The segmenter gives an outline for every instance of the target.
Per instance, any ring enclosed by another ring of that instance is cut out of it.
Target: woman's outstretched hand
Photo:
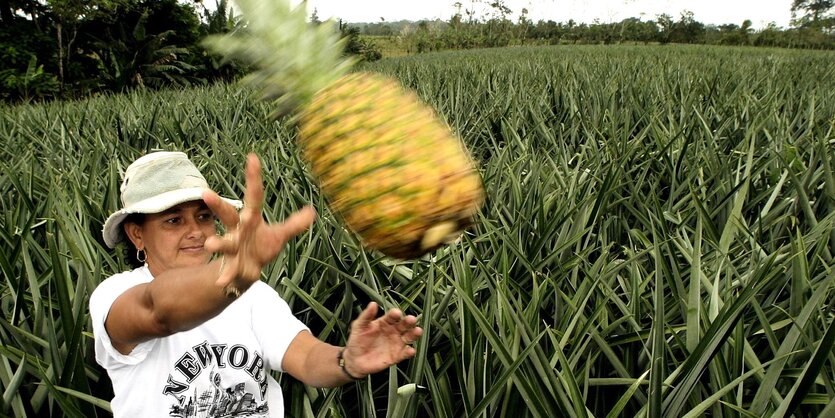
[[[352,323],[351,330],[344,352],[345,366],[347,371],[354,377],[361,377],[384,370],[390,366],[412,357],[417,353],[413,345],[421,336],[424,330],[417,326],[417,318],[412,315],[404,316],[400,309],[391,309],[380,318],[376,318],[378,307],[377,303],[371,302]]]
[[[239,213],[233,206],[223,200],[213,191],[204,191],[203,198],[207,205],[225,226],[227,234],[208,238],[204,244],[207,251],[222,253],[224,257],[219,277],[216,283],[219,287],[225,288],[230,285],[243,291],[260,279],[262,267],[270,262],[278,255],[289,240],[307,230],[315,220],[315,211],[309,206],[293,214],[282,223],[272,224],[266,223],[262,215],[264,192],[260,161],[255,154],[248,154],[245,172],[246,186],[243,209]]]

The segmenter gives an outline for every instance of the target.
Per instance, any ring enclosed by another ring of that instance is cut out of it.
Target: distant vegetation
[[[0,101],[11,102],[51,99],[73,99],[106,92],[119,92],[131,89],[204,84],[235,79],[248,70],[232,62],[223,62],[203,49],[199,41],[207,35],[227,32],[246,25],[228,9],[227,0],[214,0],[214,7],[205,7],[201,1],[169,0],[0,0]],[[792,7],[795,18],[790,29],[771,25],[755,31],[750,20],[717,26],[697,22],[692,13],[685,11],[677,18],[662,13],[651,20],[632,18],[615,23],[585,23],[530,20],[528,9],[514,12],[501,0],[490,3],[488,13],[483,17],[455,2],[457,12],[447,21],[348,23],[340,21],[333,27],[347,37],[346,52],[367,61],[379,60],[384,54],[399,55],[432,51],[539,44],[566,44],[671,43],[737,45],[826,49],[835,49],[835,0],[794,0]],[[315,9],[310,21],[320,24]]]
[[[643,20],[633,17],[614,23],[578,23],[572,20],[567,22],[543,21],[534,22],[526,18],[525,10],[518,21],[512,21],[503,16],[482,20],[464,20],[458,14],[448,21],[435,20],[362,23],[349,25],[364,35],[381,39],[383,44],[394,42],[407,53],[417,53],[440,50],[477,48],[535,44],[618,44],[622,43],[657,44],[673,43],[751,46],[816,49],[835,49],[835,32],[830,19],[823,22],[802,24],[799,20],[796,27],[782,29],[773,23],[755,31],[750,20],[744,20],[739,24],[707,25],[696,21],[692,12],[685,11],[677,19],[667,14],[658,15],[654,20]]]
[[[482,49],[417,55],[363,64],[365,69],[393,76],[434,107],[478,159],[488,198],[475,228],[457,243],[420,260],[398,263],[362,248],[327,207],[293,146],[296,130],[289,120],[268,120],[273,109],[230,84],[158,91],[141,90],[78,101],[17,106],[0,112],[0,393],[0,417],[108,417],[112,392],[106,373],[95,363],[87,299],[100,280],[127,268],[118,251],[107,251],[101,237],[102,221],[118,207],[119,168],[153,148],[187,151],[221,194],[240,197],[242,154],[255,150],[265,163],[266,218],[283,219],[300,206],[313,203],[320,215],[311,231],[291,241],[279,260],[264,270],[264,281],[277,289],[315,336],[342,346],[358,308],[370,300],[417,314],[425,331],[415,358],[369,378],[337,389],[312,389],[285,375],[280,378],[288,417],[515,417],[774,417],[832,417],[835,410],[835,260],[835,52],[691,45],[601,47],[580,45]],[[413,383],[422,386],[407,402],[399,401],[397,387]]]

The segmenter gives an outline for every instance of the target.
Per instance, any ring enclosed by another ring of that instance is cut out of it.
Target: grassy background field
[[[441,53],[381,60],[364,68],[394,75],[438,110],[478,158],[488,197],[477,227],[458,244],[416,261],[397,263],[361,249],[329,212],[293,147],[294,129],[283,121],[267,121],[270,110],[231,85],[104,97],[75,102],[2,108],[0,162],[0,382],[3,414],[15,416],[106,416],[111,389],[105,373],[95,364],[87,304],[89,294],[106,276],[126,268],[119,254],[105,249],[99,231],[106,216],[118,207],[120,172],[135,158],[154,148],[188,151],[220,194],[241,196],[243,154],[255,150],[265,163],[267,218],[275,220],[310,202],[321,214],[312,231],[295,240],[263,275],[319,337],[339,345],[345,340],[349,322],[369,300],[417,314],[426,332],[414,359],[364,381],[334,390],[310,389],[282,376],[288,417],[574,417],[672,417],[835,416],[835,314],[832,297],[835,206],[835,52],[671,46],[603,46],[518,48]],[[423,386],[408,397],[411,382]]]

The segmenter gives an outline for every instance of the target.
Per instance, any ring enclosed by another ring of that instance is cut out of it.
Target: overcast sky
[[[793,0],[505,0],[505,4],[513,11],[514,21],[523,7],[528,9],[530,18],[534,21],[542,19],[563,22],[573,19],[578,22],[592,23],[596,18],[602,23],[619,21],[629,17],[636,17],[646,20],[654,19],[657,14],[666,13],[678,19],[683,10],[692,11],[696,20],[706,24],[742,23],[746,19],[750,19],[756,28],[762,28],[772,21],[781,27],[788,27],[791,18],[790,7]],[[454,0],[361,0],[357,1],[339,0],[308,0],[309,12],[315,7],[321,19],[337,17],[351,23],[368,22],[379,22],[382,18],[387,21],[433,19],[438,18],[446,20],[455,13]],[[459,0],[462,4],[462,15],[467,8],[480,7],[484,10],[489,9],[490,0],[475,1],[471,0]]]

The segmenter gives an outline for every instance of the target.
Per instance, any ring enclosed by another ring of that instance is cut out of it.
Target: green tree
[[[833,16],[833,9],[835,9],[835,0],[793,0],[791,11],[794,18],[794,25],[802,28],[809,27],[816,29],[832,29],[835,25],[835,16]]]
[[[111,16],[117,8],[126,6],[132,2],[136,4],[136,0],[48,0],[47,2],[53,16],[57,49],[56,60],[61,91],[62,95],[65,81],[65,68],[69,67],[71,62],[75,43],[79,34],[79,29],[85,20],[105,19]]]
[[[694,15],[692,11],[683,11],[679,20],[673,26],[670,41],[680,43],[702,43],[705,31],[704,24],[695,20]]]
[[[42,2],[37,0],[0,0],[0,22],[4,25],[9,24],[23,17],[33,21],[38,21],[40,17],[47,15],[49,11],[48,6]]]
[[[658,28],[654,22],[650,21],[645,22],[633,17],[622,20],[617,26],[618,35],[617,36],[618,41],[631,41],[648,43],[657,39]]]
[[[743,21],[742,26],[741,26],[739,31],[744,40],[744,44],[748,44],[750,41],[750,37],[752,30],[752,21],[749,19],[747,19]]]
[[[58,93],[57,79],[54,75],[54,43],[50,31],[50,13],[47,5],[34,0],[0,0],[0,99],[7,101],[28,100],[54,96]]]
[[[660,32],[659,41],[663,44],[670,43],[674,27],[674,23],[673,18],[671,15],[664,13],[656,16],[656,23]]]
[[[342,37],[346,40],[344,50],[346,54],[355,55],[361,59],[367,61],[375,61],[382,58],[382,54],[377,46],[372,41],[361,38],[359,29],[344,23],[340,18],[338,25]]]
[[[485,30],[484,37],[486,42],[485,46],[492,47],[507,46],[513,37],[513,23],[507,17],[513,12],[503,0],[496,0],[489,4],[493,11],[493,15],[486,23],[484,28]]]
[[[25,71],[21,72],[12,69],[0,70],[0,98],[9,101],[19,101],[28,102],[31,100],[51,96],[58,88],[58,82],[55,76],[44,71],[43,65],[37,64],[37,59],[33,54]]]
[[[200,22],[192,6],[180,3],[176,0],[146,0],[119,9],[107,17],[89,22],[82,28],[89,56],[98,73],[92,82],[96,87],[119,91],[135,87],[160,87],[166,85],[186,85],[201,81],[197,76],[196,60],[189,48],[200,40]]]
[[[247,71],[247,67],[235,61],[224,60],[221,56],[211,53],[199,45],[191,45],[192,55],[202,61],[198,68],[199,77],[211,81],[231,81]],[[202,13],[203,17],[200,29],[200,38],[210,35],[226,33],[243,27],[243,23],[240,17],[235,15],[227,0],[216,0],[214,9],[203,7]],[[311,20],[311,24],[320,24],[317,12],[315,8]]]
[[[717,43],[725,45],[748,45],[750,41],[752,22],[746,19],[741,26],[734,24],[726,24],[718,26],[718,39],[716,39],[716,34],[713,40],[708,40],[708,43]]]
[[[755,35],[753,43],[757,46],[761,46],[774,47],[780,45],[782,32],[777,26],[776,22],[771,22],[765,28]]]
[[[517,28],[517,36],[520,40],[523,45],[530,34],[529,33],[532,27],[532,23],[528,16],[528,8],[522,8],[518,19]]]

